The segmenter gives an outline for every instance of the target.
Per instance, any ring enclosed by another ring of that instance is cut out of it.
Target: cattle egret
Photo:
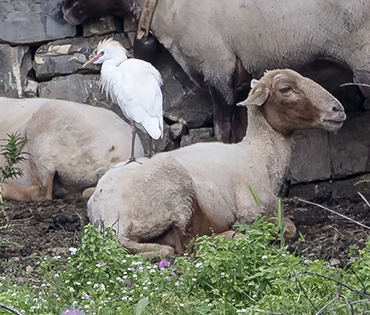
[[[139,59],[132,58],[128,58],[128,52],[120,43],[111,39],[100,41],[97,47],[95,56],[86,62],[83,67],[91,63],[98,64],[102,64],[100,82],[100,87],[105,90],[107,99],[109,98],[120,107],[125,116],[129,119],[132,129],[131,156],[129,162],[135,161],[134,153],[134,149],[136,130],[135,122],[141,124],[150,136],[150,142],[149,155],[151,155],[151,138],[156,140],[163,137],[163,99],[161,89],[162,84],[162,79],[158,70],[149,63]]]

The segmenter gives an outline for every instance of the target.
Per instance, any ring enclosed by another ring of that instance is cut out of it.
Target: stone
[[[210,126],[212,119],[212,102],[209,93],[199,87],[193,82],[189,78],[168,52],[158,54],[154,66],[159,70],[162,75],[164,83],[163,89],[164,103],[164,115],[169,121],[177,122],[182,119],[188,128],[192,129],[201,127]]]
[[[187,146],[195,143],[202,142],[207,142],[216,141],[216,138],[214,134],[213,128],[199,128],[197,129],[191,129],[189,130],[189,134],[182,137],[181,142],[181,147]]]
[[[362,112],[360,113],[349,113],[347,119],[339,131],[337,136],[333,135],[329,135],[329,141],[331,145],[330,156],[333,169],[333,178],[339,178],[370,171],[370,162],[369,158],[370,148],[370,123],[369,125],[370,117],[370,112]]]
[[[338,267],[341,263],[339,259],[335,258],[331,258],[333,259],[330,259],[330,266],[334,267]]]
[[[28,80],[27,86],[24,89],[24,91],[25,97],[30,98],[38,97],[37,96],[38,82],[32,80]]]
[[[126,33],[131,32],[135,32],[136,34],[138,26],[138,22],[132,14],[128,14],[124,19],[123,26],[125,34]]]
[[[299,182],[308,182],[330,178],[331,173],[330,164],[330,157],[328,137],[328,132],[321,130],[310,130],[308,131],[299,131],[295,136],[295,143],[289,168],[291,175],[291,180],[293,184]]]
[[[299,197],[304,199],[311,200],[315,198],[325,198],[329,197],[338,198],[347,198],[351,197],[358,196],[358,191],[362,192],[368,199],[370,196],[370,175],[367,174],[357,176],[340,180],[327,180],[319,182],[309,183],[297,183],[291,186],[288,196],[289,198],[294,197]]]
[[[0,95],[4,96],[17,98],[24,97],[29,84],[28,75],[32,68],[31,52],[28,46],[20,46],[12,47],[8,45],[4,44],[0,44],[0,59],[1,63],[0,70]]]
[[[113,34],[111,33],[122,33],[123,31],[123,21],[117,17],[116,17],[112,15],[108,15],[96,20],[89,20],[82,24],[83,32],[83,36],[86,37],[99,35],[110,34],[112,38]]]
[[[37,80],[49,80],[54,77],[76,73],[99,72],[100,66],[96,65],[89,65],[85,68],[81,67],[90,57],[93,51],[101,40],[113,37],[107,34],[106,36],[97,36],[88,38],[80,37],[69,39],[59,40],[47,43],[38,48],[35,54],[33,64],[36,74]],[[114,34],[113,38],[123,44],[126,49],[130,50],[131,46],[127,37],[122,33]]]
[[[39,83],[38,92],[40,98],[48,98],[66,100],[107,108],[112,110],[122,117],[122,112],[119,107],[111,102],[106,100],[106,96],[100,92],[99,83],[99,75],[89,74],[85,75],[79,74],[53,78],[51,81]]]
[[[43,42],[63,38],[76,36],[76,28],[70,25],[63,19],[63,15],[61,9],[63,0],[42,0],[38,1],[26,0],[2,0],[0,3],[0,42],[5,42],[15,44],[25,44]]]
[[[187,128],[186,127],[183,123],[179,122],[170,126],[169,134],[170,134],[171,139],[176,140],[181,140],[181,137],[187,132]]]

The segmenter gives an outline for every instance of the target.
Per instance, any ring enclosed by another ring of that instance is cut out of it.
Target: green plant
[[[5,210],[5,205],[2,194],[2,185],[6,179],[12,179],[23,176],[22,170],[18,167],[16,165],[28,159],[24,156],[29,153],[21,151],[27,140],[21,137],[21,135],[16,133],[11,134],[7,134],[8,138],[1,141],[6,141],[6,144],[0,145],[0,154],[5,158],[6,164],[0,167],[0,202],[1,210],[8,222],[8,217]]]
[[[0,279],[0,302],[28,314],[55,315],[66,309],[72,309],[92,315],[102,315],[209,314],[262,313],[289,314],[352,314],[362,314],[370,309],[369,297],[370,281],[368,276],[370,268],[370,243],[363,249],[351,248],[360,258],[345,269],[333,268],[326,261],[304,259],[289,253],[286,246],[275,239],[278,232],[277,226],[260,218],[250,226],[236,224],[238,230],[246,235],[240,238],[227,239],[221,236],[203,236],[196,241],[194,254],[181,256],[169,261],[154,264],[141,257],[129,254],[120,244],[113,229],[108,228],[101,233],[92,225],[85,226],[81,245],[78,249],[70,247],[70,254],[65,257],[43,257],[41,265],[42,282],[37,285],[21,285],[8,282],[4,278]]]
[[[258,207],[259,206],[261,205],[261,203],[260,199],[258,195],[253,189],[250,185],[248,185],[248,189],[249,189]]]
[[[11,179],[23,176],[22,170],[18,167],[14,166],[28,159],[25,156],[28,152],[23,152],[22,149],[27,140],[21,137],[21,135],[16,133],[11,134],[7,134],[8,138],[1,141],[6,141],[7,143],[0,146],[1,155],[5,158],[6,164],[0,167],[0,183],[3,183],[5,179]]]

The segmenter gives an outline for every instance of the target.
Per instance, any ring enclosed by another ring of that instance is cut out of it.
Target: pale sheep
[[[117,231],[117,236],[124,246],[133,251],[159,251],[163,253],[182,253],[191,239],[198,235],[228,231],[235,222],[250,223],[258,216],[276,209],[279,190],[283,181],[291,155],[294,131],[300,129],[314,129],[321,128],[331,131],[338,131],[346,117],[343,106],[330,94],[319,85],[291,70],[275,70],[267,72],[259,82],[253,82],[254,86],[246,100],[239,105],[248,106],[248,127],[247,134],[241,143],[235,144],[209,143],[199,143],[170,152],[161,153],[141,164],[119,165],[109,170],[99,181],[94,193],[88,202],[88,214],[93,223],[102,222],[104,226],[113,226]],[[256,202],[250,189],[258,196],[261,202],[260,207]]]
[[[358,0],[288,0],[284,1],[266,0],[219,0],[215,1],[205,0],[201,1],[191,0],[184,1],[162,0],[157,3],[152,22],[151,29],[160,42],[165,46],[190,77],[202,86],[208,87],[213,96],[215,133],[223,142],[240,141],[245,134],[246,122],[246,113],[234,105],[244,99],[249,90],[249,83],[252,78],[259,78],[266,69],[281,68],[290,68],[298,70],[318,59],[324,60],[333,67],[342,67],[342,63],[347,64],[352,71],[356,82],[365,83],[370,82],[370,69],[369,65],[370,53],[370,1]],[[109,12],[122,16],[126,12],[133,12],[138,19],[144,0],[66,0],[64,4],[64,17],[70,24],[79,24],[90,18]],[[362,89],[365,95],[370,101],[370,90]]]
[[[33,201],[50,199],[54,196],[60,197],[70,193],[80,192],[87,188],[95,185],[100,177],[111,167],[120,161],[127,161],[130,155],[131,127],[117,115],[110,110],[72,102],[48,99],[22,99],[0,98],[0,139],[7,139],[7,134],[18,133],[27,140],[22,150],[29,153],[27,161],[19,165],[24,173],[23,177],[13,180],[6,181],[2,188],[2,193],[5,198],[26,201]],[[144,153],[139,139],[137,137],[136,154],[142,157]],[[0,166],[4,166],[5,159],[0,155]]]

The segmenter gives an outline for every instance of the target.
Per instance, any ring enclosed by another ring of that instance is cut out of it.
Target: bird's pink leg
[[[132,134],[131,151],[131,155],[128,163],[136,161],[135,160],[134,154],[135,148],[135,143],[136,133],[136,129],[135,122],[132,120],[130,120],[130,122],[132,129]]]
[[[151,158],[152,156],[152,147],[153,141],[152,143],[152,139],[149,135],[149,152],[148,157]]]

